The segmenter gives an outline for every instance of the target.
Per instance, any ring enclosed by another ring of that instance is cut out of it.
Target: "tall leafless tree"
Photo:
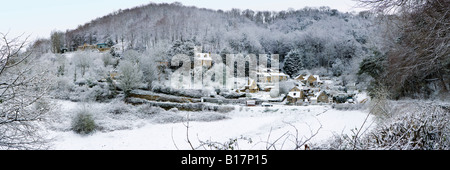
[[[426,87],[433,84],[439,88],[437,89],[445,94],[449,91],[450,77],[450,53],[449,49],[450,33],[450,0],[358,0],[362,5],[371,7],[376,11],[389,15],[390,22],[394,19],[397,34],[392,37],[385,39],[388,41],[390,49],[388,53],[388,57],[386,77],[387,81],[395,94],[400,97],[418,93],[427,94],[431,92]]]
[[[46,76],[46,72],[33,61],[34,55],[25,50],[27,39],[21,40],[21,36],[12,39],[8,39],[6,34],[0,33],[0,149],[45,149],[46,140],[39,134],[38,123],[42,116],[50,110],[50,106],[42,100],[50,84]]]

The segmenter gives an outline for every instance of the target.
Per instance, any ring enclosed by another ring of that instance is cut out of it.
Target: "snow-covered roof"
[[[290,90],[290,91],[296,90],[300,91],[304,89],[303,88],[302,86],[298,87],[300,86],[295,86],[291,89]],[[296,91],[294,91],[294,92],[295,92]]]
[[[209,53],[197,53],[193,56],[196,56],[194,58],[197,60],[212,60],[212,58],[211,58]]]
[[[255,74],[260,75],[261,75],[265,77],[268,77],[272,74],[264,72],[263,72],[259,72]]]
[[[317,82],[321,82],[320,77],[319,75],[313,75],[313,77],[317,79]]]
[[[303,80],[308,77],[301,75],[299,75],[295,77],[295,79],[299,79]],[[302,78],[300,78],[301,76]],[[303,76],[304,77],[302,77],[302,76]]]
[[[259,72],[262,73],[267,73],[268,68],[262,65],[259,65],[258,68]]]
[[[263,88],[266,89],[273,89],[275,86],[270,85],[264,86],[263,84]]]
[[[301,92],[289,92],[288,95],[289,97],[296,98],[300,98],[301,96]]]
[[[265,77],[277,76],[282,77],[287,77],[289,76],[284,73],[275,72],[275,73],[260,72],[255,73],[258,75],[261,75]]]
[[[311,76],[316,79],[317,82],[323,82],[320,80],[320,76],[318,75],[313,75],[310,74],[303,76],[303,80],[306,80]],[[303,75],[300,75],[295,78],[297,79],[301,76]]]
[[[330,90],[332,91],[329,91],[329,94],[332,96],[336,96],[339,92],[334,90]]]
[[[322,93],[326,93],[323,91],[317,91],[319,92],[315,92],[314,95],[316,97],[317,97]]]
[[[287,78],[287,75],[283,73],[270,73],[271,75],[280,76],[286,76]]]

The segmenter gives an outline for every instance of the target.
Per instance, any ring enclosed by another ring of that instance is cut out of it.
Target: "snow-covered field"
[[[351,135],[354,128],[359,129],[368,115],[366,111],[341,111],[332,109],[330,105],[322,106],[295,106],[275,105],[269,108],[259,107],[234,106],[235,110],[228,113],[211,113],[178,111],[172,114],[185,117],[199,115],[223,114],[227,118],[208,121],[189,121],[189,129],[186,128],[187,121],[160,122],[155,121],[159,115],[148,117],[133,113],[117,115],[104,112],[93,112],[96,123],[108,127],[103,130],[99,130],[89,135],[80,135],[70,130],[70,121],[76,110],[82,107],[87,107],[91,110],[108,109],[108,104],[97,103],[86,106],[81,103],[57,100],[59,112],[55,112],[54,121],[48,124],[47,136],[53,138],[51,149],[63,150],[68,149],[82,150],[87,149],[125,149],[162,150],[185,149],[191,149],[187,139],[187,134],[193,146],[197,147],[201,145],[200,141],[210,141],[224,143],[237,138],[238,144],[233,146],[237,149],[294,149],[296,140],[300,143],[316,133],[310,142],[318,143],[334,135],[343,133]],[[372,116],[369,116],[364,128],[376,126],[372,123]],[[197,149],[206,149],[202,146]],[[276,144],[271,147],[272,142]]]

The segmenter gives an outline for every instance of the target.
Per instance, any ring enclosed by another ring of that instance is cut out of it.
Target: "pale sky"
[[[0,0],[0,32],[5,33],[9,32],[9,37],[21,35],[19,34],[31,35],[30,39],[33,40],[37,38],[48,38],[52,30],[64,31],[68,29],[75,29],[78,25],[82,25],[92,20],[103,16],[120,9],[125,9],[147,4],[150,2],[160,3],[164,2],[169,3],[176,2],[180,2],[184,5],[189,6],[194,6],[202,8],[229,10],[233,8],[246,9],[251,9],[257,11],[265,10],[274,11],[286,10],[290,8],[299,9],[306,7],[313,7],[328,6],[333,9],[337,9],[342,12],[360,11],[363,9],[355,8],[355,0]]]

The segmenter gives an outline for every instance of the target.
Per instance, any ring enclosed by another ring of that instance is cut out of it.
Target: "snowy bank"
[[[156,114],[143,113],[154,107],[146,105],[138,106],[124,106],[130,110],[117,115],[103,111],[94,113],[94,119],[107,130],[99,131],[87,136],[78,135],[66,128],[48,128],[49,137],[54,137],[52,149],[191,149],[187,142],[187,117],[189,117],[189,138],[193,145],[201,149],[202,143],[209,141],[225,143],[233,139],[252,139],[250,140],[239,140],[237,149],[294,149],[296,145],[296,139],[303,141],[314,135],[310,142],[320,142],[329,138],[336,134],[350,134],[352,129],[360,127],[367,116],[366,112],[357,110],[351,111],[340,111],[332,109],[328,106],[292,106],[276,105],[272,108],[236,106],[234,110],[227,113],[207,112],[188,112],[173,110],[166,111],[158,109]],[[59,101],[63,115],[59,116],[59,122],[54,122],[51,127],[66,127],[73,114],[73,110],[83,104],[67,101]],[[95,111],[112,105],[95,103],[90,106]],[[369,121],[372,121],[372,116],[369,116]]]

